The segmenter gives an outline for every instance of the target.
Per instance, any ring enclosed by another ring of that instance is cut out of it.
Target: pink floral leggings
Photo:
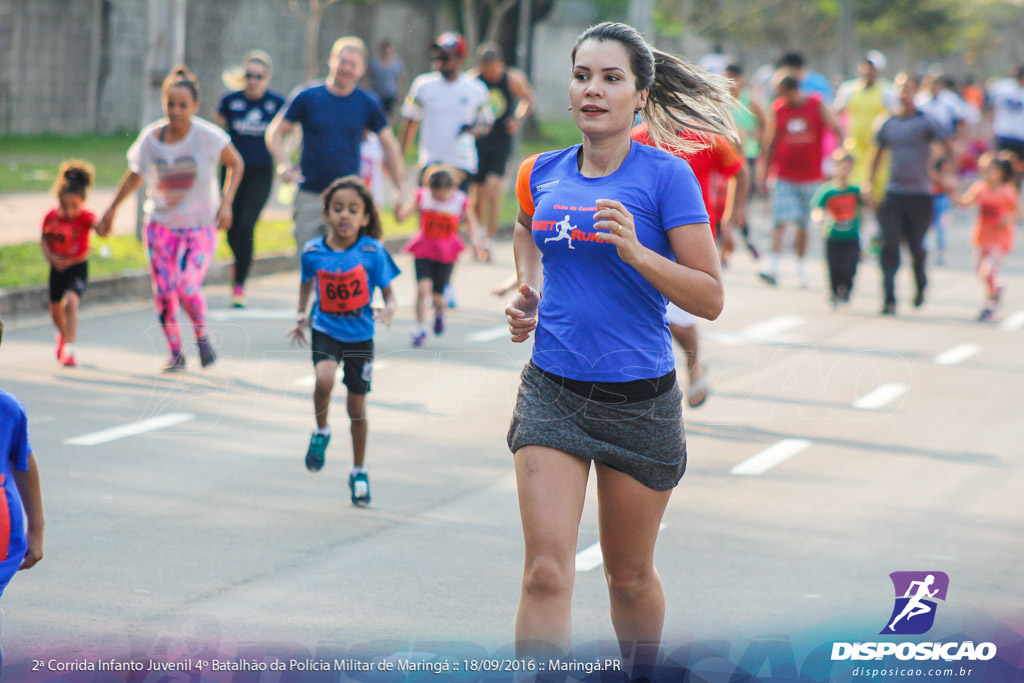
[[[202,288],[203,280],[213,259],[217,241],[217,232],[213,226],[189,229],[173,229],[159,223],[151,222],[146,227],[146,241],[156,310],[171,352],[181,351],[182,345],[180,330],[177,320],[179,302],[192,322],[196,339],[206,336],[206,300]]]

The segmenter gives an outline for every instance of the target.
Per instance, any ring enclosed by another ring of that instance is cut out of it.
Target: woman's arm
[[[620,258],[634,268],[671,302],[685,311],[709,320],[716,319],[724,307],[724,289],[722,285],[718,255],[708,223],[683,225],[668,229],[667,235],[676,260],[672,261],[643,246],[637,238],[632,215],[619,201],[600,199],[596,203],[599,210],[595,215],[595,226],[601,239],[616,246]]]
[[[43,556],[44,518],[38,469],[34,455],[30,453],[28,461],[28,470],[23,472],[16,470],[12,474],[27,517],[27,538],[28,548],[20,569],[28,569],[38,563]]]
[[[537,315],[541,296],[542,280],[541,252],[533,240],[532,231],[532,217],[520,208],[515,224],[513,243],[517,275],[519,284],[518,293],[506,306],[505,312],[513,342],[520,343],[526,341],[537,326]]]
[[[130,170],[129,170],[122,179],[114,198],[108,208],[104,213],[96,227],[97,233],[103,235],[109,234],[112,229],[112,223],[118,207],[123,201],[127,197],[137,191],[143,182],[142,176]]]
[[[231,227],[232,219],[232,205],[244,171],[244,163],[236,148],[230,142],[221,150],[220,159],[226,170],[225,182],[223,186],[222,199],[217,215],[218,229],[225,230]]]

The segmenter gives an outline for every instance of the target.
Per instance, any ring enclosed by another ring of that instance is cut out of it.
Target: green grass
[[[73,158],[86,160],[96,168],[96,187],[115,187],[128,168],[124,155],[135,138],[135,132],[112,135],[68,136],[52,135],[0,136],[0,193],[13,192],[46,192],[50,190],[62,161]]]

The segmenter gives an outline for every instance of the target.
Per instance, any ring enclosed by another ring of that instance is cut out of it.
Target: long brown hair
[[[587,40],[619,42],[630,56],[631,67],[636,77],[636,90],[650,89],[642,116],[648,124],[648,134],[656,146],[672,151],[691,152],[706,147],[706,143],[678,138],[678,134],[683,129],[691,129],[714,135],[721,135],[735,144],[740,144],[739,132],[730,111],[739,104],[731,94],[728,79],[691,65],[681,58],[650,46],[635,28],[622,23],[606,22],[588,28],[579,36],[572,51],[572,61],[574,65],[578,47]]]
[[[334,180],[324,191],[321,195],[322,201],[322,209],[325,216],[328,212],[333,194],[342,189],[350,189],[355,191],[361,198],[364,205],[364,213],[368,214],[370,218],[367,225],[360,227],[360,235],[365,235],[379,240],[383,235],[382,225],[372,194],[358,175],[349,175]]]

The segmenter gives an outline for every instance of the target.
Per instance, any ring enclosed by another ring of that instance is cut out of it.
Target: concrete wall
[[[137,129],[142,119],[144,88],[165,73],[145,74],[149,44],[149,0],[0,0],[0,134],[53,132],[64,133],[106,132]],[[268,51],[276,61],[272,88],[286,92],[305,81],[305,26],[303,20],[291,12],[285,0],[190,0],[187,4],[185,62],[198,76],[203,94],[202,114],[210,117],[222,92],[221,71],[238,63],[245,52],[256,47]],[[356,34],[372,45],[384,37],[390,38],[413,75],[429,69],[429,44],[438,33],[452,28],[443,0],[376,0],[371,3],[348,0],[330,6],[324,14],[319,41],[321,76],[326,74],[326,62],[331,43],[339,36]]]

